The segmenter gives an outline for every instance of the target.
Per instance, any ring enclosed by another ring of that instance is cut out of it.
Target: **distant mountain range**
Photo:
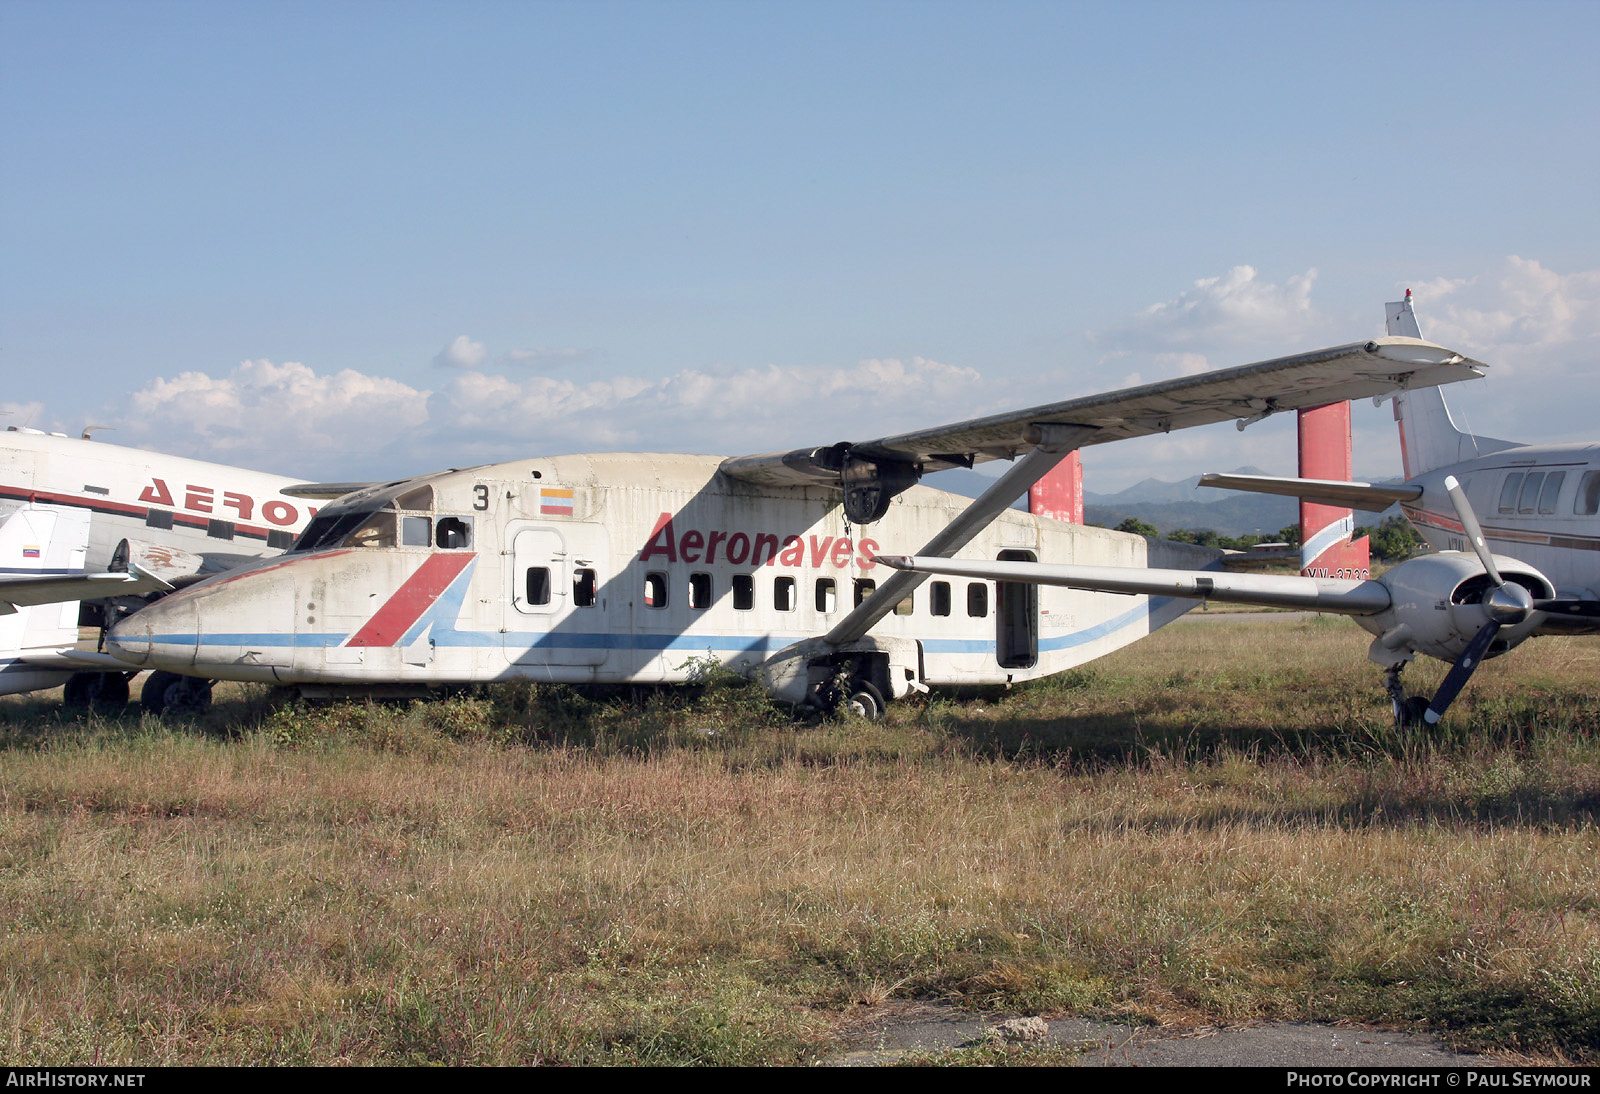
[[[1166,534],[1179,529],[1199,530],[1209,529],[1226,536],[1269,534],[1298,521],[1298,502],[1293,498],[1202,488],[1198,488],[1198,476],[1175,482],[1150,478],[1117,493],[1103,494],[1085,490],[1085,521],[1113,528],[1130,517],[1139,518]],[[993,479],[971,470],[956,469],[928,476],[926,485],[969,496],[976,496],[993,483]],[[1376,525],[1389,513],[1356,512],[1356,524]],[[1266,474],[1258,468],[1248,466],[1235,469],[1234,474]],[[1026,510],[1025,498],[1013,507]]]

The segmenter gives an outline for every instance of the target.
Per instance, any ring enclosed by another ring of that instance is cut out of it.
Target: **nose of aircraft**
[[[118,622],[105,635],[106,650],[114,656],[129,663],[142,665],[148,662],[151,647],[149,621],[141,618],[155,609],[152,605]]]
[[[113,656],[133,664],[155,667],[193,663],[195,648],[192,621],[192,611],[185,597],[179,594],[142,608],[114,625],[106,634],[106,648]],[[186,615],[191,625],[187,627],[181,626]]]

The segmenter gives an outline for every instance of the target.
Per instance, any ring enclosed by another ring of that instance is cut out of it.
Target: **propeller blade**
[[[1532,606],[1535,610],[1555,615],[1586,617],[1600,617],[1600,601],[1566,597],[1547,599],[1535,599]]]
[[[1463,529],[1490,578],[1497,587],[1504,584],[1504,580],[1500,574],[1487,547],[1481,527],[1474,514],[1455,476],[1446,476],[1444,484]]]
[[[1468,681],[1496,636],[1502,624],[1491,619],[1477,633],[1469,643],[1466,649],[1450,669],[1424,714],[1424,721],[1429,725],[1436,725]]]

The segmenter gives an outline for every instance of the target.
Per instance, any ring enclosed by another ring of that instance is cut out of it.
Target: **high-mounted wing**
[[[891,500],[925,473],[995,459],[1010,459],[1037,447],[1048,446],[1063,450],[1235,419],[1241,427],[1275,413],[1480,377],[1485,366],[1444,347],[1417,338],[1387,337],[1127,389],[871,440],[727,459],[721,469],[734,478],[776,486],[832,486],[844,490],[847,515],[856,523],[870,523],[882,516]]]
[[[1391,336],[1019,411],[876,440],[724,460],[721,468],[730,476],[768,485],[833,487],[842,490],[845,515],[858,525],[879,520],[893,499],[926,472],[993,459],[1015,459],[1014,465],[953,521],[920,548],[919,555],[949,558],[1069,452],[1085,445],[1236,419],[1240,429],[1273,413],[1480,377],[1487,366],[1419,338]],[[839,647],[858,640],[901,599],[925,579],[918,572],[906,571],[892,575],[874,594],[850,611],[824,636],[824,642]]]

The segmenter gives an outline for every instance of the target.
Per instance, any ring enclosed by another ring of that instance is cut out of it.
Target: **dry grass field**
[[[1181,1024],[1299,1018],[1426,1029],[1461,1047],[1597,1063],[1600,1048],[1600,640],[1540,640],[1483,667],[1438,733],[1396,732],[1362,633],[1342,620],[1307,623],[1180,624],[1077,673],[1012,692],[901,704],[878,726],[849,720],[797,726],[738,684],[714,680],[701,696],[598,697],[511,685],[428,705],[275,707],[265,690],[219,688],[219,705],[201,726],[60,717],[51,698],[0,700],[0,1042],[9,1064],[804,1063],[827,1054],[854,1007],[891,998],[938,999],[973,1008]],[[1409,669],[1413,688],[1441,678],[1442,665]]]

